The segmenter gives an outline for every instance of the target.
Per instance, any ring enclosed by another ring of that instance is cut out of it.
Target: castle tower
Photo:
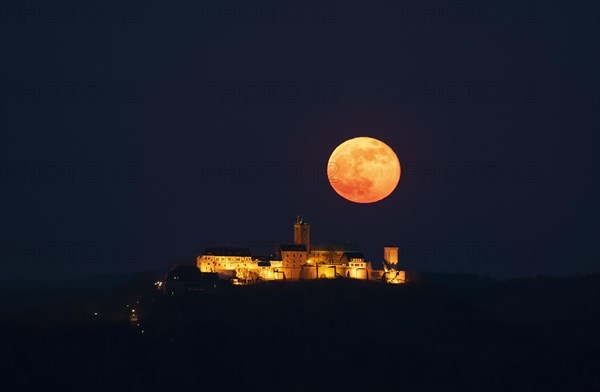
[[[384,247],[384,261],[390,265],[396,265],[398,262],[398,247]]]
[[[301,244],[306,246],[307,251],[310,252],[310,225],[304,221],[304,218],[300,216],[297,216],[296,222],[294,225],[294,244],[299,245]]]

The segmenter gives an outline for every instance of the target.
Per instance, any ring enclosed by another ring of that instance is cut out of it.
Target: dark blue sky
[[[401,258],[409,270],[481,272],[501,277],[598,271],[599,197],[599,5],[594,2],[527,2],[459,3],[435,2],[289,2],[280,4],[244,2],[148,2],[2,3],[0,48],[1,156],[0,234],[3,277],[58,278],[165,268],[172,260],[193,259],[207,244],[246,245],[266,254],[272,242],[290,242],[295,215],[305,214],[316,240],[359,240],[368,258],[380,261],[384,244],[399,244]],[[401,182],[391,197],[372,205],[353,204],[340,198],[327,183],[325,170],[328,157],[338,144],[357,135],[379,138],[395,150],[403,167]]]

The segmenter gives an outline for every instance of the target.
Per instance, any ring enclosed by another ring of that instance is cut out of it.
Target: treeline
[[[341,280],[290,282],[270,282],[247,287],[232,287],[187,295],[160,295],[154,289],[151,274],[116,286],[95,301],[85,298],[85,306],[103,308],[108,317],[80,319],[76,322],[39,325],[35,322],[5,319],[2,323],[2,336],[9,336],[2,348],[3,368],[13,374],[17,389],[152,390],[178,390],[228,391],[242,388],[248,390],[372,390],[379,388],[414,391],[432,390],[465,391],[600,390],[600,275],[560,278],[543,278],[500,281],[478,276],[429,274],[420,276],[418,283],[398,286],[370,282]],[[133,305],[139,317],[136,322],[129,321]]]

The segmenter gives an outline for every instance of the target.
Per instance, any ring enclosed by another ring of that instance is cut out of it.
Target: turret
[[[388,265],[392,266],[397,265],[398,261],[398,247],[384,247],[384,260]]]

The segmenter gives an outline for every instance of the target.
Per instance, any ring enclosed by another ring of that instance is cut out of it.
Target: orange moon
[[[341,196],[350,201],[357,203],[372,203],[382,200],[391,194],[399,182],[401,171],[400,163],[396,154],[388,145],[376,139],[368,137],[356,137],[341,144],[334,150],[329,159],[327,172],[329,181],[334,190]]]

